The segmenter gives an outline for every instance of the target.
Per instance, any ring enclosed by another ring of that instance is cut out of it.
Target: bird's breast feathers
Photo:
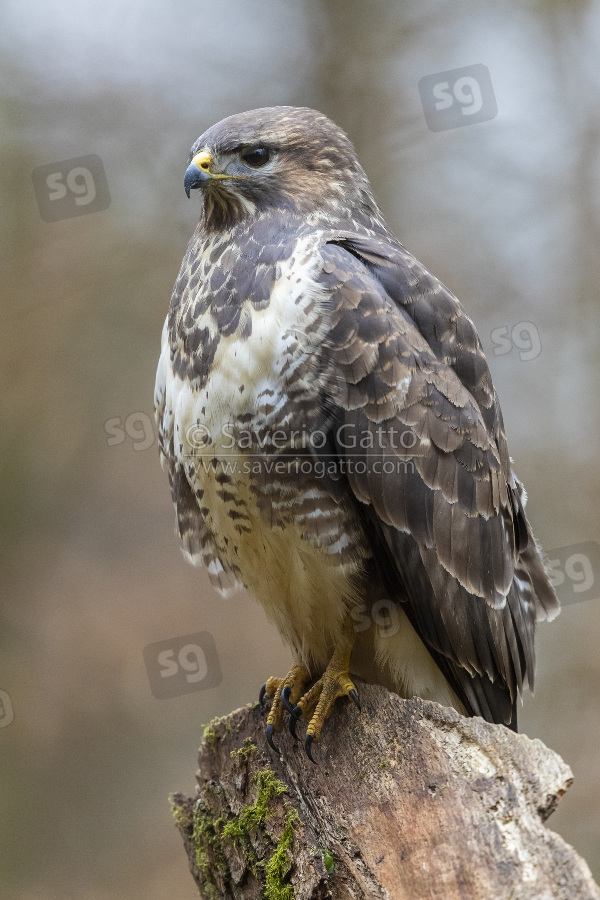
[[[256,310],[250,298],[242,301],[250,321],[240,316],[238,328],[231,334],[219,334],[211,303],[203,303],[199,293],[208,289],[200,284],[193,298],[183,296],[183,302],[203,310],[193,323],[193,332],[206,335],[195,353],[202,354],[206,345],[211,347],[212,361],[204,378],[195,381],[172,365],[173,357],[186,361],[191,371],[193,340],[187,341],[165,323],[157,379],[157,405],[162,446],[172,446],[176,465],[182,468],[194,494],[219,561],[209,562],[209,574],[218,574],[221,566],[234,569],[245,586],[256,596],[291,645],[311,664],[327,659],[348,605],[359,602],[361,561],[368,553],[357,522],[346,504],[336,502],[315,477],[308,449],[311,416],[317,412],[319,375],[315,353],[329,326],[325,293],[314,281],[320,262],[315,235],[299,242],[288,260],[279,262],[268,304]],[[319,610],[311,609],[318,597]]]

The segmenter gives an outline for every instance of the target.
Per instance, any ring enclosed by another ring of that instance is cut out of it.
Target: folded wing
[[[440,668],[469,711],[516,727],[515,701],[526,681],[533,685],[535,618],[555,615],[558,605],[524,514],[520,487],[511,469],[499,404],[476,330],[456,299],[401,246],[375,239],[340,234],[321,248],[323,263],[319,281],[328,298],[331,327],[323,350],[329,363],[323,401],[324,419],[329,431],[328,449],[334,447],[340,464],[334,489],[351,491],[387,589],[394,593]]]

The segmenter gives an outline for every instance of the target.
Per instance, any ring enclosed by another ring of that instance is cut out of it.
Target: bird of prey
[[[386,225],[348,136],[324,115],[311,109],[282,106],[232,115],[207,130],[193,145],[184,179],[186,193],[197,188],[202,201],[200,218],[181,265],[163,331],[155,397],[161,461],[168,471],[181,547],[192,564],[205,565],[214,584],[223,593],[243,585],[258,600],[292,652],[294,664],[285,677],[269,677],[260,694],[273,698],[266,725],[269,744],[287,722],[294,736],[300,718],[307,722],[305,745],[308,755],[338,697],[349,696],[360,706],[354,678],[383,685],[407,699],[416,695],[516,729],[516,702],[526,682],[533,687],[535,622],[558,614],[558,602],[524,511],[526,495],[511,466],[499,403],[475,326],[453,294],[405,249]]]

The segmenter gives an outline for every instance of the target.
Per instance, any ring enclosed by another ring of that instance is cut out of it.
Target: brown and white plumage
[[[163,335],[155,392],[161,457],[168,470],[182,546],[191,562],[204,564],[220,591],[243,584],[259,600],[294,653],[314,679],[320,675],[360,609],[367,612],[385,597],[397,604],[399,629],[385,634],[375,623],[354,632],[350,673],[385,685],[405,696],[418,694],[516,728],[515,702],[525,683],[533,684],[535,620],[555,616],[559,606],[524,512],[525,495],[511,468],[499,403],[476,330],[455,297],[397,241],[385,224],[347,136],[323,115],[308,109],[277,107],[235,115],[210,128],[194,145],[185,185],[199,165],[203,210],[177,278]],[[258,147],[267,160],[254,167],[243,162]]]

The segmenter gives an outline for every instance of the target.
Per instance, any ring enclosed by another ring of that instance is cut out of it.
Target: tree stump
[[[600,900],[600,893],[584,860],[544,823],[572,781],[572,773],[558,755],[536,740],[417,698],[406,701],[378,686],[360,685],[362,714],[352,704],[339,701],[314,751],[318,766],[308,760],[301,745],[286,733],[275,736],[282,756],[273,753],[265,742],[265,712],[254,703],[208,725],[200,751],[196,797],[172,796],[174,818],[182,834],[193,877],[203,898],[266,898],[270,900],[385,898],[397,900]]]

